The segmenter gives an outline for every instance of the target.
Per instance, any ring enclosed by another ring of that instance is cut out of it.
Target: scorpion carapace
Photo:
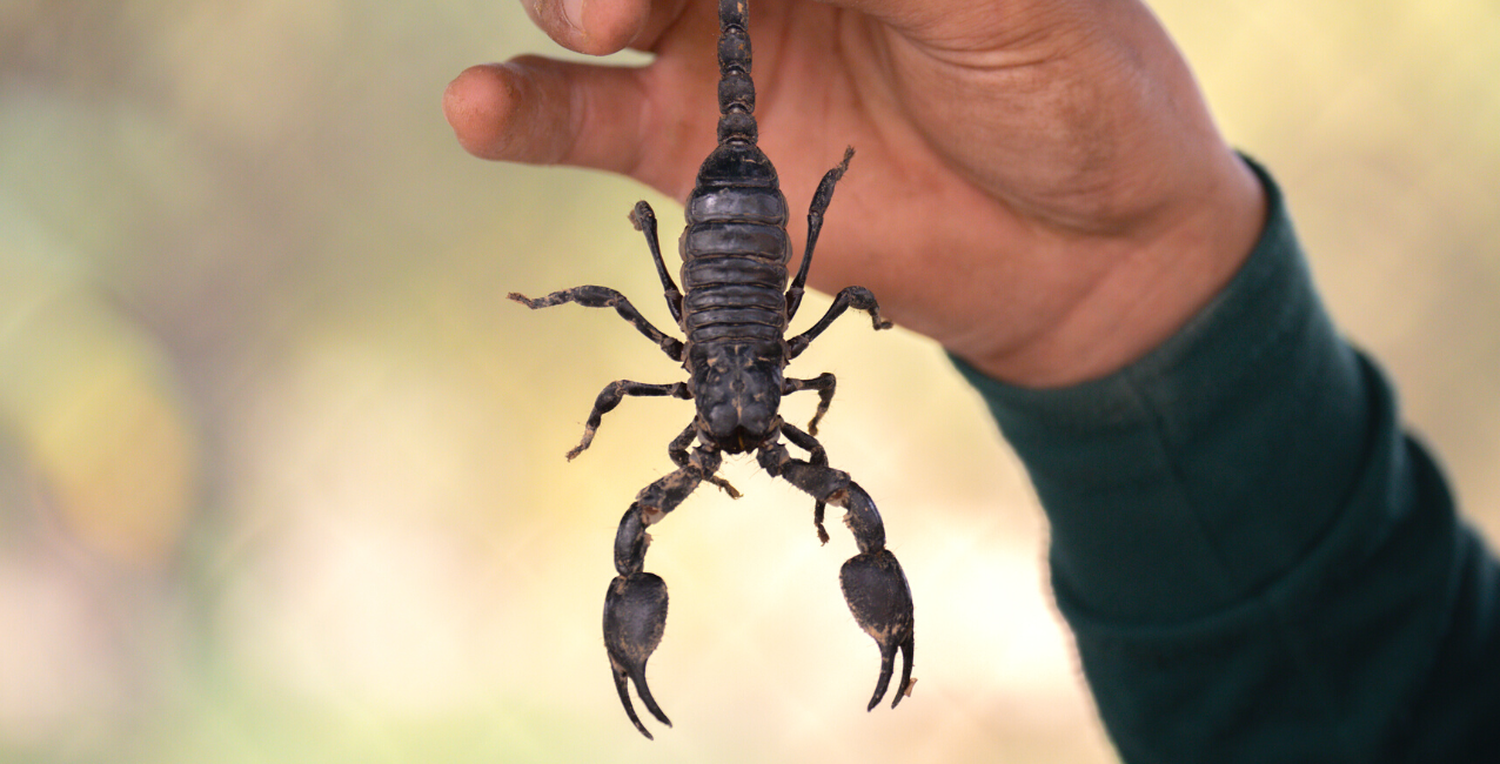
[[[509,297],[534,309],[568,303],[613,308],[688,372],[688,381],[658,384],[621,380],[606,385],[593,404],[581,442],[566,455],[571,460],[589,446],[603,417],[627,396],[667,396],[696,401],[696,417],[666,449],[677,469],[641,490],[622,518],[615,541],[614,562],[619,575],[608,586],[603,621],[605,643],[617,690],[627,715],[643,736],[652,737],[637,715],[627,689],[631,681],[647,709],[663,724],[671,724],[650,693],[644,671],[664,631],[668,597],[663,579],[643,569],[649,526],[671,512],[705,481],[738,498],[739,493],[717,473],[723,454],[755,453],[758,465],[814,497],[814,525],[821,543],[829,540],[824,525],[825,504],[842,507],[859,551],[840,569],[841,588],[856,621],[879,644],[881,668],[868,710],[886,695],[898,650],[905,657],[893,708],[910,689],[914,650],[912,597],[902,567],[885,545],[883,522],[870,496],[846,473],[829,467],[826,452],[814,436],[835,392],[835,376],[825,373],[807,380],[783,376],[783,368],[848,308],[867,311],[876,329],[890,328],[870,291],[854,285],[839,291],[826,314],[804,333],[787,339],[787,329],[801,302],[814,247],[835,186],[848,167],[853,148],[820,180],[808,213],[808,233],[800,267],[787,285],[791,249],[786,228],[788,212],[773,165],[758,147],[746,0],[720,0],[718,144],[702,164],[685,210],[687,226],[680,240],[682,292],[669,274],[661,254],[654,211],[642,200],[629,217],[645,235],[671,314],[687,337],[682,342],[657,329],[617,290],[581,285],[534,300],[513,292]],[[819,402],[806,432],[783,421],[778,413],[781,396],[806,389],[818,392]],[[782,442],[783,436],[808,457],[795,459]]]

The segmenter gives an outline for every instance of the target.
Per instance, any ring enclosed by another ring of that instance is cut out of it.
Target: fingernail
[[[584,28],[582,23],[585,0],[562,0],[562,8],[565,19],[572,28],[581,32]]]

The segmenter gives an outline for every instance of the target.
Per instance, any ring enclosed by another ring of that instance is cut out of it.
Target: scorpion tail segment
[[[891,706],[895,707],[909,690],[914,657],[914,616],[911,592],[901,567],[894,555],[886,549],[859,554],[845,562],[840,573],[840,581],[845,598],[856,621],[876,642],[880,650],[881,664],[878,680],[867,710],[871,710],[885,697],[893,672],[897,651],[904,655],[901,679]]]
[[[722,78],[728,79],[730,75],[737,72],[748,80],[752,64],[751,46],[748,31],[748,0],[719,0],[720,38],[718,52],[718,60]],[[720,98],[721,113],[726,113],[732,109],[753,111],[753,86],[747,91],[750,100]]]
[[[645,676],[647,661],[660,642],[664,630],[668,601],[666,585],[660,577],[650,573],[638,572],[619,576],[611,582],[606,598],[603,620],[605,643],[615,684],[626,713],[636,728],[648,739],[654,739],[636,714],[628,692],[627,681],[634,683],[640,699],[655,718],[670,728],[672,724],[651,695]]]
[[[754,118],[755,92],[750,72],[752,59],[748,25],[748,0],[719,0],[720,18],[720,33],[718,56],[721,76],[718,93],[721,116],[718,128],[718,137],[720,144],[736,141],[755,142],[757,138],[757,127]]]

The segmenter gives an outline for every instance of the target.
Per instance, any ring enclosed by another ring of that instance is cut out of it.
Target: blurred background
[[[0,0],[0,762],[1065,761],[1113,761],[1046,593],[1040,515],[1016,462],[938,349],[921,337],[842,321],[798,365],[840,375],[839,399],[824,427],[829,452],[877,498],[918,602],[921,684],[899,711],[864,712],[878,657],[838,595],[837,568],[854,550],[846,533],[817,546],[805,497],[739,462],[724,472],[747,496],[736,502],[705,488],[654,532],[650,566],[672,585],[672,622],[651,666],[653,688],[677,726],[648,745],[620,713],[598,631],[616,521],[638,488],[670,469],[663,448],[691,416],[682,401],[637,400],[619,408],[583,459],[564,462],[599,387],[618,377],[671,382],[680,372],[615,316],[575,308],[531,315],[503,297],[590,282],[617,286],[664,325],[653,269],[625,214],[642,195],[670,222],[680,207],[627,181],[588,172],[486,164],[460,151],[438,109],[443,86],[466,65],[527,52],[557,53],[513,2],[305,0]],[[1376,353],[1400,384],[1409,422],[1438,449],[1474,522],[1500,534],[1500,87],[1500,10],[1491,0],[1171,0],[1155,6],[1188,55],[1230,140],[1271,167],[1285,188],[1327,300],[1350,337]],[[812,188],[786,189],[793,209],[804,209]],[[809,401],[791,401],[790,421],[810,415]]]

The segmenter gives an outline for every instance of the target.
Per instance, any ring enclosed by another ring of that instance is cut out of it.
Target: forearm
[[[1031,475],[1051,524],[1052,583],[1061,610],[1075,632],[1082,661],[1107,726],[1127,761],[1385,761],[1424,690],[1449,628],[1462,538],[1441,478],[1426,456],[1401,433],[1391,392],[1380,374],[1338,337],[1317,299],[1283,207],[1270,182],[1270,220],[1255,250],[1224,291],[1171,339],[1132,365],[1100,380],[1062,389],[1028,390],[997,383],[965,368]]]

